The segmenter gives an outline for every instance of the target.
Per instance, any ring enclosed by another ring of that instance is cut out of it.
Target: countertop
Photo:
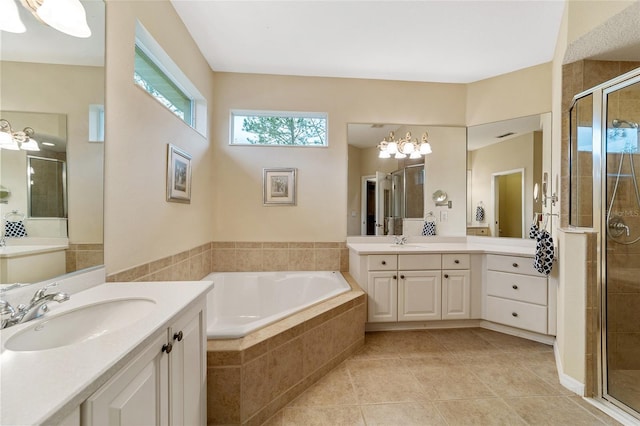
[[[195,304],[214,284],[210,281],[182,282],[105,283],[72,295],[70,300],[61,304],[49,303],[51,310],[41,318],[0,331],[1,348],[0,361],[0,425],[55,423],[61,421],[127,363],[152,340],[165,330],[182,312]],[[154,301],[155,305],[149,314],[123,328],[88,341],[46,350],[27,352],[15,352],[5,348],[5,342],[14,334],[39,322],[43,322],[55,315],[74,310],[83,305],[127,298],[146,298]]]
[[[0,247],[0,258],[8,258],[52,252],[64,250],[68,248],[68,245],[13,245],[9,246]]]
[[[403,245],[395,245],[392,237],[377,237],[369,238],[359,237],[347,239],[347,247],[358,255],[381,254],[461,253],[495,254],[533,257],[535,253],[535,242],[531,240],[479,237],[444,237],[428,239],[430,237],[410,237],[407,243]]]

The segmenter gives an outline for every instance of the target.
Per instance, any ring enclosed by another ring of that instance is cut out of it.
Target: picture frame
[[[185,151],[172,144],[168,144],[167,155],[167,202],[190,203],[191,200],[192,156]]]
[[[265,168],[263,171],[263,206],[292,206],[296,205],[297,199],[297,168]]]

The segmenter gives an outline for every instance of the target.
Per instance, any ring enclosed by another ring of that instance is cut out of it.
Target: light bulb
[[[432,153],[431,147],[429,143],[427,142],[422,142],[420,145],[419,150],[420,154],[424,155]]]
[[[387,149],[390,154],[394,154],[398,152],[398,145],[397,143],[392,141],[393,142],[389,142],[387,146]]]
[[[22,150],[29,151],[40,151],[40,149],[38,145],[36,140],[30,138],[27,142],[22,143],[20,147]]]
[[[415,150],[410,154],[409,158],[412,159],[417,159],[421,158],[421,155],[419,151]]]
[[[379,153],[379,154],[378,158],[385,159],[391,158],[390,153],[386,150],[381,150]]]
[[[395,154],[395,158],[398,159],[403,159],[407,157],[406,154],[403,153],[399,151]]]
[[[414,146],[412,142],[408,141],[407,142],[403,142],[400,146],[400,151],[405,154],[410,154],[414,152]]]
[[[79,0],[44,0],[44,3],[37,9],[36,13],[41,20],[52,27],[64,33],[81,38],[86,38],[91,36],[91,31],[87,23],[85,10]]]

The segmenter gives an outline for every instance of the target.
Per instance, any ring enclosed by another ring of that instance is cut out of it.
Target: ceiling
[[[525,0],[491,1],[479,0],[469,1],[241,1],[198,0],[170,0],[214,71],[231,72],[455,83],[468,83],[551,61],[553,56],[564,7],[564,0],[529,1]]]

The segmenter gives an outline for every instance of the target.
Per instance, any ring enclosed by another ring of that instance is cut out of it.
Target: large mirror
[[[0,119],[5,120],[14,132],[33,129],[32,139],[37,143],[36,149],[0,149],[0,230],[6,247],[0,247],[0,287],[7,289],[17,282],[26,284],[53,278],[76,271],[104,264],[103,235],[104,94],[105,4],[102,0],[82,1],[92,35],[88,38],[77,38],[62,33],[40,22],[18,3],[20,17],[26,28],[24,33],[2,32],[0,50],[0,92],[2,96]],[[13,232],[17,227],[22,233]]]
[[[348,153],[348,191],[347,236],[383,235],[420,235],[426,216],[437,218],[437,235],[465,236],[465,198],[466,129],[462,127],[434,126],[380,123],[350,123],[347,127]],[[395,133],[397,139],[408,132],[419,140],[426,131],[433,152],[417,159],[380,158],[377,146],[391,132]],[[448,201],[442,202],[434,199],[432,194],[439,191],[448,194]]]
[[[546,113],[469,127],[468,132],[467,177],[467,234],[471,235],[522,238],[529,238],[528,229],[534,221],[543,223],[542,216],[545,204],[541,190],[535,197],[534,186],[551,190],[551,184],[543,185],[543,170],[550,170],[550,113]]]

